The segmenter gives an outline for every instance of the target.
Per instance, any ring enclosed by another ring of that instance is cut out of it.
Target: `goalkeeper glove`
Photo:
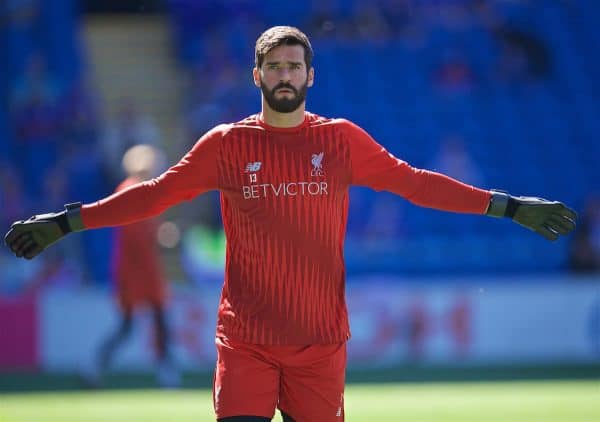
[[[66,204],[63,212],[35,215],[27,220],[14,222],[4,239],[6,244],[17,257],[23,257],[27,259],[31,259],[38,255],[48,247],[56,242],[69,233],[75,231],[80,231],[85,229],[80,214],[81,203]]]
[[[542,198],[521,196],[516,197],[500,191],[492,190],[492,196],[487,210],[486,215],[496,217],[506,217],[510,218],[517,223],[541,235],[547,239],[553,241],[557,240],[560,235],[566,235],[574,230],[577,213],[560,202],[547,200]]]

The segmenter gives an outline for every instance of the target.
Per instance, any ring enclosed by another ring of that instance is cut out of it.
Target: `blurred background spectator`
[[[437,153],[432,162],[427,167],[474,186],[485,186],[486,184],[481,171],[475,161],[469,154],[464,141],[460,136],[454,135],[449,135],[441,140]]]
[[[571,245],[570,256],[570,268],[576,272],[587,273],[600,272],[600,197],[597,193],[589,196],[586,202]]]
[[[142,112],[131,98],[122,98],[119,102],[115,111],[115,115],[106,122],[105,127],[104,134],[100,144],[102,151],[102,155],[106,168],[110,171],[110,175],[117,180],[121,179],[123,175],[121,168],[120,163],[124,154],[127,150],[135,145],[141,144],[150,145],[156,147],[162,144],[161,136],[156,123],[151,116]]]

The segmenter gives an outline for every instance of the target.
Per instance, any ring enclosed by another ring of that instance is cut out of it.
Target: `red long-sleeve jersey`
[[[121,225],[156,215],[171,206],[210,190],[220,190],[222,215],[227,241],[225,278],[218,310],[217,334],[239,341],[278,345],[332,343],[346,340],[350,336],[345,298],[345,275],[343,249],[347,215],[349,185],[359,185],[395,193],[420,206],[456,212],[483,214],[489,204],[490,192],[467,185],[440,174],[414,168],[390,154],[362,129],[347,120],[326,118],[306,112],[304,123],[294,128],[275,128],[264,123],[258,114],[236,123],[220,125],[205,134],[179,162],[157,178],[136,185],[83,208],[82,217],[86,228]]]

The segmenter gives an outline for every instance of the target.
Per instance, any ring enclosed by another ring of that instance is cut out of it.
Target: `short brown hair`
[[[301,45],[304,49],[304,56],[307,69],[311,67],[314,53],[308,37],[296,27],[286,26],[274,26],[263,32],[256,41],[255,52],[255,64],[257,68],[261,67],[265,57],[273,48],[283,45]]]

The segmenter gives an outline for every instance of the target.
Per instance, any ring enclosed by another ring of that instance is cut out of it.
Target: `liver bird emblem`
[[[324,152],[320,152],[319,154],[312,154],[312,158],[311,161],[313,168],[311,172],[312,177],[313,176],[323,176],[323,168],[322,161],[324,156]]]

